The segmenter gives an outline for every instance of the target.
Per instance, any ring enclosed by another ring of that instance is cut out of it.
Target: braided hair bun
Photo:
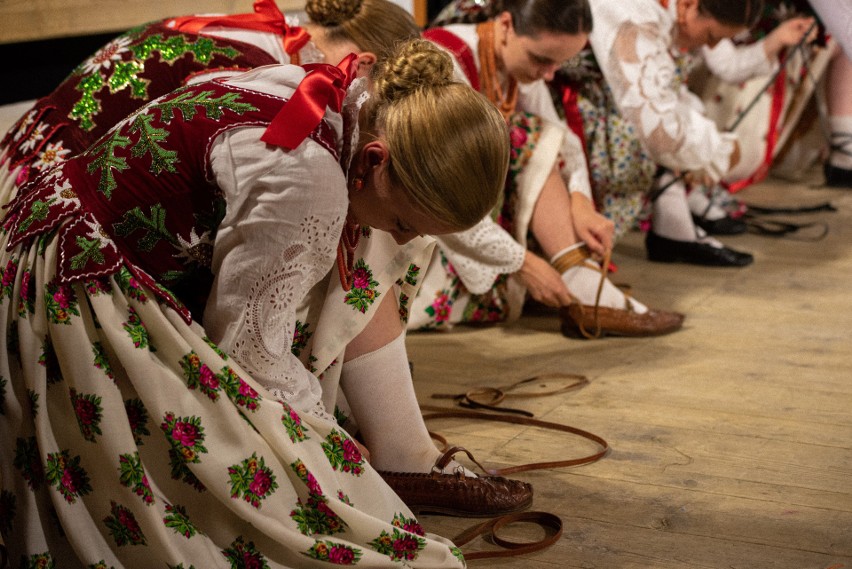
[[[399,47],[395,54],[386,60],[376,74],[374,91],[378,99],[390,101],[397,100],[426,87],[437,87],[454,83],[454,70],[452,60],[446,52],[427,40],[415,39],[407,42]]]
[[[364,0],[307,0],[305,10],[311,21],[319,25],[326,27],[336,26],[354,18],[360,11]]]

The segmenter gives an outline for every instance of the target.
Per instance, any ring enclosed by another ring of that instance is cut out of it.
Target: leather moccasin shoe
[[[732,266],[741,267],[751,264],[754,260],[751,254],[737,251],[727,247],[715,247],[707,243],[674,240],[663,237],[649,231],[646,236],[646,246],[647,256],[650,261],[672,263],[679,262],[707,266]]]
[[[587,305],[573,304],[559,310],[562,321],[561,330],[564,336],[575,338],[583,337],[592,338],[606,335],[636,337],[646,337],[663,335],[679,330],[682,326],[685,317],[682,313],[650,309],[646,312],[641,314],[631,310],[589,306]]]
[[[747,223],[740,219],[735,219],[729,216],[713,220],[697,216],[693,216],[694,223],[705,231],[711,235],[733,235],[746,233],[748,229]]]
[[[487,517],[511,513],[526,509],[531,505],[533,496],[532,486],[525,482],[498,476],[467,476],[462,468],[452,473],[443,473],[456,453],[463,452],[481,469],[486,470],[473,456],[468,450],[458,446],[452,446],[439,457],[430,473],[415,473],[379,471],[380,476],[415,514],[426,512],[467,517]]]
[[[830,187],[839,188],[852,188],[852,170],[834,166],[826,162],[824,166],[825,185]]]
[[[516,512],[527,508],[532,504],[533,492],[532,487],[529,483],[497,476],[468,477],[461,471],[445,474],[436,471],[431,473],[405,473],[380,471],[379,473],[385,481],[412,511],[417,514],[425,512],[467,517],[487,517]]]

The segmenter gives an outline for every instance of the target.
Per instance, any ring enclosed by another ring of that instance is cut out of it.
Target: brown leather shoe
[[[442,472],[456,452],[465,452],[482,468],[463,447],[451,447],[438,460],[431,473],[411,473],[378,471],[383,479],[415,514],[427,512],[466,517],[487,517],[522,511],[532,504],[533,490],[529,483],[497,476],[468,477],[460,468],[457,472],[446,474]]]
[[[573,304],[559,310],[562,321],[561,332],[568,337],[577,337],[596,338],[607,335],[637,337],[656,336],[667,334],[679,330],[682,326],[685,316],[681,313],[651,309],[642,314],[629,310]]]
[[[433,472],[428,474],[414,473],[379,472],[383,479],[415,514],[424,513],[436,513],[448,515],[470,517],[489,517],[523,510],[531,506],[533,494],[532,485],[521,481],[495,476],[467,477],[462,471],[450,474],[445,474]]]

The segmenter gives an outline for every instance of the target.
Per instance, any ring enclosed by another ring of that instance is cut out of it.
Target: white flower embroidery
[[[647,135],[654,132],[661,125],[668,136],[673,139],[680,138],[680,123],[669,119],[676,113],[678,101],[676,90],[672,88],[675,77],[675,71],[669,53],[660,50],[654,42],[640,34],[635,44],[637,63],[621,62],[620,67],[628,87],[621,101],[622,107],[637,110],[641,131]]]
[[[43,169],[54,165],[64,161],[66,155],[70,153],[70,149],[64,149],[62,141],[54,143],[48,143],[43,151],[38,156],[37,160],[33,162],[33,167],[39,169]]]
[[[20,124],[18,129],[13,137],[13,141],[16,142],[22,138],[28,129],[30,125],[32,125],[35,119],[38,109],[33,109],[27,114]]]
[[[31,133],[27,139],[20,144],[20,150],[24,152],[28,152],[32,150],[37,146],[38,142],[44,139],[44,132],[48,126],[46,123],[40,123]]]
[[[57,181],[54,185],[55,194],[60,200],[66,204],[70,203],[75,205],[73,209],[77,209],[80,205],[80,201],[69,180],[63,176],[57,180]]]
[[[199,236],[192,227],[188,241],[179,235],[177,237],[179,242],[178,249],[177,258],[184,259],[196,263],[201,266],[208,267],[211,265],[214,240],[212,239],[209,231],[204,232]]]
[[[98,222],[88,216],[87,216],[82,219],[86,226],[88,226],[89,230],[86,235],[89,238],[99,243],[99,249],[116,248],[113,241],[106,233]]]
[[[84,73],[88,74],[92,74],[102,69],[108,69],[113,65],[113,61],[119,61],[122,55],[130,50],[126,47],[131,43],[131,39],[126,37],[120,37],[109,43],[82,64]]]

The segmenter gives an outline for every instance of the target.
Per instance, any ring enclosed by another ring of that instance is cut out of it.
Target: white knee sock
[[[847,169],[852,169],[852,116],[829,116],[829,123],[831,134],[830,142],[832,149],[829,158],[829,163],[835,167]]]
[[[429,473],[441,453],[433,442],[424,423],[414,389],[405,346],[405,333],[379,349],[345,362],[341,374],[341,386],[369,453],[371,465],[379,471],[413,472]],[[453,461],[445,468],[445,472],[452,472],[461,465]],[[474,475],[465,469],[466,475]]]
[[[594,305],[596,298],[601,276],[600,271],[600,265],[591,259],[587,259],[583,264],[574,266],[568,269],[562,274],[562,278],[571,294],[581,303],[585,305]],[[600,300],[600,306],[618,309],[626,309],[626,298],[623,292],[607,278],[604,282]],[[643,304],[631,297],[629,302],[633,311],[641,314],[647,312],[648,308]],[[569,251],[585,245],[581,242],[559,252],[551,258],[551,264],[557,259]],[[595,265],[596,270],[586,265]]]
[[[698,241],[709,244],[715,247],[724,247],[719,241],[709,236],[694,224],[686,196],[686,189],[683,181],[677,181],[667,188],[656,200],[653,205],[653,214],[652,231],[658,235],[672,240],[693,242]],[[672,178],[669,173],[660,180],[661,185],[667,184]]]
[[[728,214],[716,203],[716,199],[711,202],[711,198],[707,195],[707,191],[711,192],[714,190],[705,188],[701,186],[696,186],[688,193],[687,198],[690,211],[693,215],[704,218],[708,220],[716,220],[725,218]]]
[[[653,231],[660,236],[679,241],[696,241],[696,230],[687,201],[685,184],[681,181],[676,181],[666,188],[653,204]],[[661,186],[670,183],[670,175],[666,175],[660,181]]]

